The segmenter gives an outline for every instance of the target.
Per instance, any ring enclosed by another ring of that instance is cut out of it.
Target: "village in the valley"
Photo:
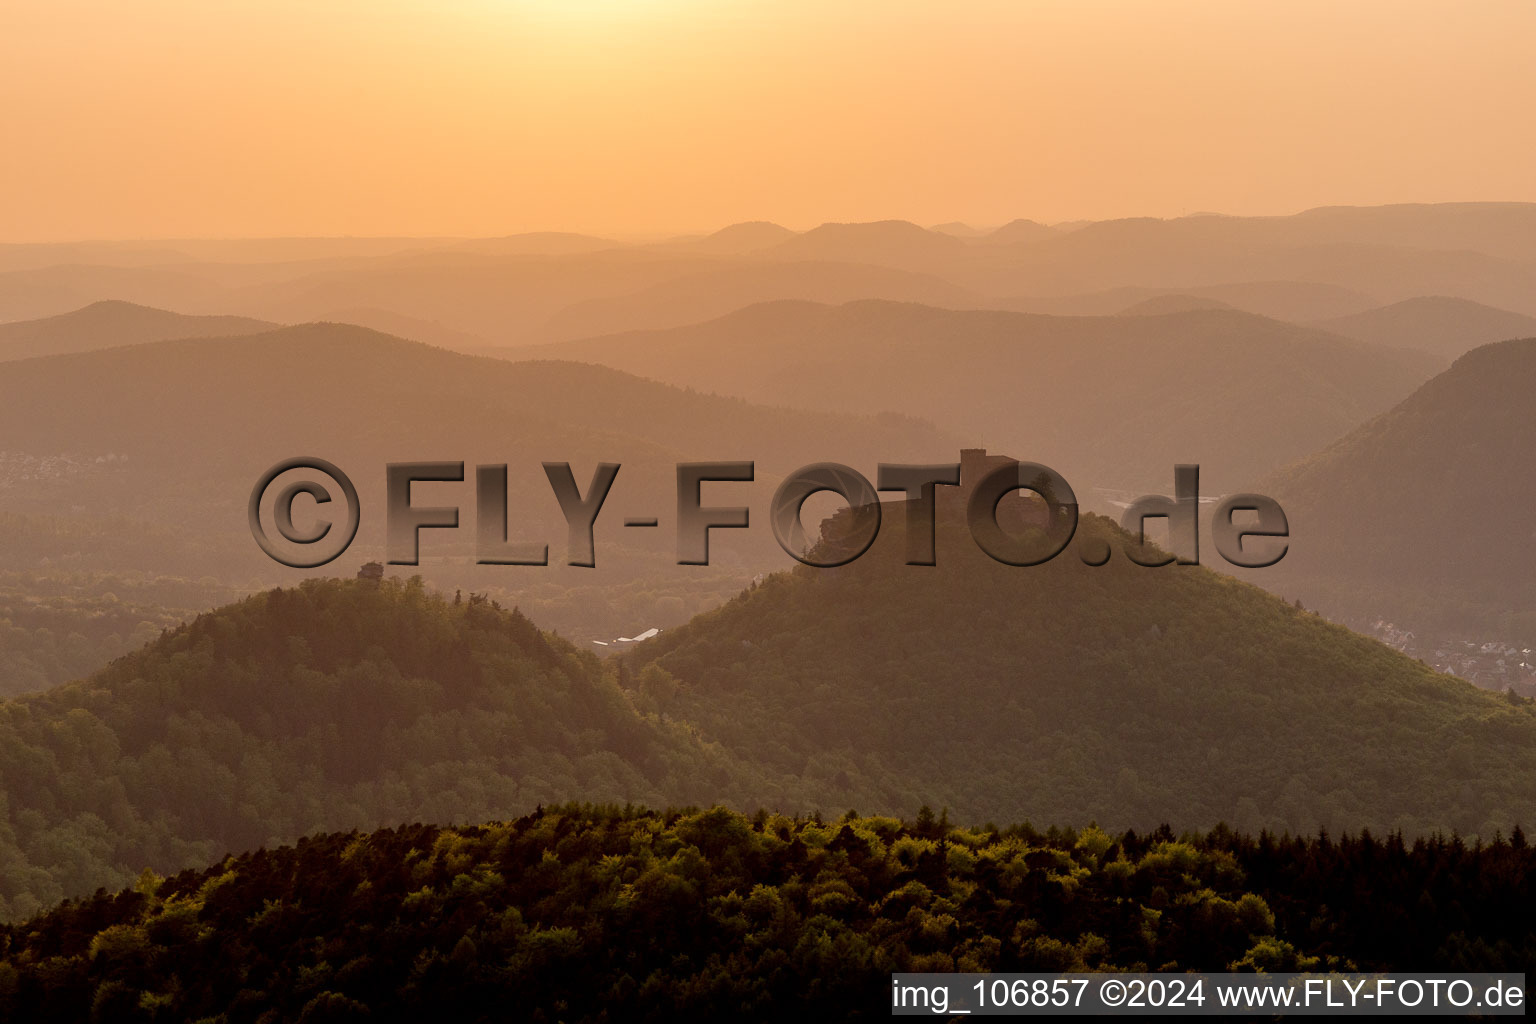
[[[1530,647],[1499,640],[1466,639],[1418,634],[1378,618],[1369,628],[1369,633],[1395,649],[1420,660],[1438,671],[1454,674],[1482,688],[1498,691],[1510,690],[1521,696],[1536,697],[1536,655]]]

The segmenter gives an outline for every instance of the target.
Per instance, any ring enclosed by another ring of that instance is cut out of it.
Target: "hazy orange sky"
[[[1086,0],[818,0],[2,0],[0,21],[0,240],[312,234],[491,234],[555,229],[626,235],[704,228],[757,217],[805,228],[826,220],[912,219],[992,225],[1020,215],[1045,220],[1195,212],[1284,213],[1322,204],[1465,200],[1536,200],[1536,2],[1297,1]]]

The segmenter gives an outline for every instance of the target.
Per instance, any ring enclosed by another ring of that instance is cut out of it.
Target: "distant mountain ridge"
[[[796,232],[769,221],[749,221],[729,225],[702,237],[684,239],[666,243],[665,247],[691,252],[738,255],[757,251],[782,242],[795,236]]]
[[[867,299],[920,303],[947,308],[984,308],[990,301],[980,295],[931,274],[870,264],[799,260],[762,263],[736,263],[691,274],[625,294],[575,303],[550,317],[539,330],[539,343],[578,339],[622,331],[679,327],[726,315],[765,301],[808,301],[834,304]],[[483,351],[494,352],[497,346],[484,346]]]
[[[908,221],[890,220],[867,223],[828,223],[788,239],[772,247],[767,254],[775,258],[805,259],[857,263],[874,263],[909,270],[932,272],[946,260],[961,259],[973,248],[960,238],[923,228]]]
[[[1119,311],[1118,316],[1153,316],[1187,312],[1195,310],[1232,309],[1232,305],[1215,298],[1205,296],[1178,294],[1166,294],[1151,297],[1134,303]]]
[[[184,338],[211,338],[241,336],[272,329],[278,325],[264,321],[234,316],[201,316],[187,315],[116,300],[102,300],[69,313],[41,319],[0,324],[0,361],[87,351],[96,349]]]
[[[1014,297],[1003,303],[1007,309],[1056,315],[1109,315],[1121,313],[1140,303],[1165,303],[1178,297],[1185,297],[1184,305],[1217,303],[1243,311],[1301,325],[1376,308],[1380,301],[1367,294],[1338,286],[1306,281],[1257,280],[1188,287],[1165,287],[1124,286],[1101,291],[1050,297]]]
[[[0,246],[0,319],[40,317],[106,297],[195,312],[231,312],[280,322],[308,322],[341,310],[368,309],[508,345],[572,336],[545,332],[545,326],[585,303],[625,305],[626,296],[667,287],[727,270],[736,272],[742,302],[797,298],[843,301],[875,297],[936,302],[930,293],[859,292],[857,282],[882,269],[922,275],[968,296],[967,307],[1108,315],[1155,293],[1205,294],[1245,310],[1298,321],[1321,320],[1419,296],[1445,294],[1536,317],[1536,205],[1471,204],[1320,209],[1290,216],[1139,218],[1046,225],[1020,218],[982,237],[963,238],[903,221],[825,224],[803,233],[762,221],[731,225],[704,237],[628,243],[559,233],[536,233],[489,239],[298,239],[97,243],[74,246]],[[861,267],[840,296],[777,289],[772,266],[783,261]],[[677,311],[673,324],[723,312],[702,303]],[[666,325],[657,320],[608,321],[590,332]],[[747,270],[765,275],[754,286]]]
[[[1200,462],[1209,494],[1231,490],[1318,448],[1404,397],[1443,365],[1432,356],[1370,345],[1234,310],[1200,309],[1153,316],[1066,317],[983,310],[956,310],[880,301],[862,301],[835,306],[796,302],[762,303],[712,321],[666,330],[627,333],[496,353],[506,358],[562,358],[602,364],[670,383],[777,405],[843,411],[920,410],[948,431],[1045,462],[1085,487],[1133,488],[1167,487],[1176,462]]]
[[[920,419],[897,414],[867,417],[770,407],[673,387],[604,367],[548,361],[515,364],[456,353],[345,324],[307,324],[219,342],[184,340],[17,361],[0,378],[0,511],[47,517],[64,513],[153,524],[158,535],[171,531],[176,543],[140,543],[125,525],[121,543],[84,562],[123,571],[150,571],[270,585],[293,575],[257,548],[247,523],[246,502],[257,477],[278,461],[306,454],[328,459],[352,476],[360,494],[363,522],[347,558],[350,565],[384,556],[384,466],[408,460],[464,461],[466,481],[431,488],[463,509],[460,530],[424,532],[422,571],[437,584],[520,595],[525,608],[567,635],[605,639],[672,624],[732,593],[751,575],[788,564],[763,519],[778,479],[799,466],[832,459],[872,472],[881,460],[950,457],[961,443]],[[755,483],[709,485],[724,499],[751,505],[758,528],[715,536],[709,570],[676,565],[677,463],[750,459],[756,466]],[[508,464],[510,537],[550,543],[550,565],[535,567],[475,565],[475,466]],[[598,462],[622,465],[597,526],[597,567],[566,566],[566,526],[543,469],[543,461],[570,462],[584,492]],[[655,516],[661,528],[641,532],[621,525],[627,516]],[[13,567],[43,570],[41,551]]]
[[[1465,299],[1445,296],[1421,296],[1356,314],[1318,321],[1316,327],[1371,343],[1412,348],[1453,359],[1474,348],[1491,342],[1536,336],[1536,317],[1495,308]]]

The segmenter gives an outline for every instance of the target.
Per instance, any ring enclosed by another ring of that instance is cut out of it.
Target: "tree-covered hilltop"
[[[1231,833],[1112,835],[1099,829],[957,828],[925,811],[915,822],[852,814],[831,821],[715,810],[662,813],[572,806],[477,828],[412,826],[366,834],[330,834],[226,859],[212,868],[162,879],[146,873],[135,887],[64,905],[22,925],[0,928],[0,1015],[17,1020],[499,1020],[547,1021],[844,1019],[886,1017],[892,971],[1229,970],[1528,970],[1536,966],[1529,881],[1536,859],[1522,836],[1473,847],[1441,839],[1405,844],[1399,836],[1279,840]]]
[[[971,820],[1098,821],[1116,827],[1210,827],[1222,821],[1246,831],[1441,830],[1483,835],[1536,819],[1536,708],[1528,701],[1481,691],[1232,578],[1195,566],[1142,567],[1128,562],[1118,526],[1085,516],[1071,548],[1045,565],[1023,568],[1000,564],[979,552],[952,501],[941,505],[935,566],[906,566],[902,509],[887,509],[875,546],[848,566],[777,573],[726,605],[648,643],[630,654],[624,678],[646,704],[688,721],[704,736],[755,762],[813,806],[904,812],[925,802]],[[1112,547],[1108,564],[1088,567],[1077,552],[1096,543]]]
[[[0,920],[32,913],[60,899],[128,882],[147,866],[168,871],[313,832],[426,820],[446,823],[506,816],[586,793],[601,800],[698,801],[742,798],[724,757],[703,747],[681,727],[643,718],[605,674],[597,659],[540,630],[521,615],[480,599],[445,601],[414,583],[331,580],[271,591],[202,616],[80,682],[0,703]]]

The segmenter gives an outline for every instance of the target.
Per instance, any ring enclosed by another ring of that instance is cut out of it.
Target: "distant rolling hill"
[[[769,247],[794,237],[796,232],[769,221],[751,221],[733,224],[704,236],[675,240],[655,247],[680,251],[726,255],[740,255]]]
[[[275,324],[238,316],[191,316],[119,301],[106,300],[94,303],[72,312],[42,319],[0,324],[0,360],[80,352],[126,345],[183,338],[208,338],[247,335],[274,328]]]
[[[746,306],[768,301],[795,300],[835,304],[864,299],[884,299],[953,308],[981,308],[994,304],[987,298],[931,275],[869,264],[796,261],[760,263],[734,263],[669,280],[635,292],[577,302],[553,315],[536,332],[539,339],[549,341],[569,340],[629,330],[677,327],[726,315]]]
[[[1317,320],[1423,294],[1453,295],[1535,315],[1536,206],[1517,204],[1447,204],[1439,206],[1316,210],[1288,217],[1191,216],[1171,219],[1135,218],[1056,228],[1018,221],[982,238],[965,239],[907,222],[829,223],[799,234],[769,223],[734,225],[704,239],[560,257],[496,257],[496,270],[463,261],[457,287],[431,280],[443,257],[381,260],[332,273],[300,274],[290,289],[264,288],[244,296],[253,305],[234,307],[285,320],[311,319],[332,308],[378,307],[513,344],[533,335],[541,323],[580,302],[610,299],[723,267],[701,265],[729,258],[757,268],[780,261],[866,265],[923,274],[987,299],[972,306],[1024,308],[1022,297],[1043,301],[1121,289],[1204,294],[1243,309],[1288,319]],[[930,302],[922,294],[892,295],[882,291],[848,298],[885,297]],[[1133,295],[1092,313],[1114,313],[1136,299]],[[760,294],[761,299],[815,297],[805,293]]]
[[[19,362],[0,378],[0,428],[10,449],[43,453],[118,453],[159,472],[175,473],[178,466],[248,468],[279,452],[322,449],[371,458],[500,454],[507,461],[535,462],[569,452],[572,459],[630,452],[654,455],[756,459],[767,472],[785,472],[819,456],[866,464],[887,454],[952,454],[952,443],[917,418],[814,413],[755,405],[740,399],[688,392],[604,367],[559,361],[510,362],[463,355],[346,324],[306,324],[223,341],[213,346],[195,338]],[[659,487],[670,494],[670,475]]]
[[[541,327],[552,316],[571,305],[593,299],[628,294],[681,277],[718,268],[720,257],[686,254],[665,254],[633,249],[557,254],[487,253],[442,250],[408,254],[311,273],[293,273],[269,282],[254,282],[220,296],[225,308],[255,311],[288,322],[311,321],[344,309],[370,309],[437,324],[454,331],[510,344],[542,339]]]
[[[1508,202],[1456,202],[1433,204],[1391,204],[1380,206],[1335,206],[1314,208],[1288,218],[1256,218],[1270,221],[1276,234],[1317,241],[1356,241],[1364,243],[1450,250],[1478,250],[1500,258],[1521,261],[1536,260],[1536,204]]]
[[[997,301],[938,274],[839,257],[794,257],[776,253],[773,239],[752,238],[761,226],[747,225],[744,239],[728,228],[711,245],[671,244],[537,252],[493,244],[425,245],[392,254],[273,264],[198,262],[145,266],[56,266],[0,272],[0,319],[29,319],[55,314],[107,296],[146,305],[207,313],[232,313],[286,323],[342,318],[462,349],[465,339],[482,339],[481,344],[525,344],[643,326],[670,326],[718,315],[753,302],[781,299],[844,301],[859,298],[891,298],[969,307],[995,305]],[[773,238],[800,238],[779,228]]]
[[[1229,310],[1234,308],[1230,304],[1217,299],[1205,296],[1171,293],[1140,300],[1119,311],[1120,316],[1140,316],[1182,313],[1198,310]]]
[[[445,243],[440,246],[443,250],[508,255],[558,255],[583,254],[624,247],[614,240],[568,232],[527,232],[508,236],[466,239]]]
[[[585,324],[591,332],[659,326],[668,284],[722,272],[737,282],[727,290],[738,303],[792,298],[841,301],[886,297],[941,305],[1109,315],[1154,294],[1200,294],[1248,311],[1299,322],[1333,318],[1421,295],[1448,295],[1536,317],[1536,204],[1444,204],[1316,210],[1285,217],[1190,216],[1170,219],[1138,218],[1047,226],[1020,219],[981,237],[964,238],[901,221],[823,225],[802,233],[763,221],[733,225],[707,236],[641,245],[547,232],[499,239],[285,239],[116,245],[0,247],[0,319],[36,318],[109,297],[192,312],[234,313],[287,323],[322,319],[342,310],[375,310],[374,326],[397,316],[502,345],[571,336],[543,332],[546,325],[588,303],[610,303],[621,313],[629,297],[659,290],[646,318]],[[879,288],[822,293],[774,285],[776,263],[816,264],[830,275],[833,263],[924,275],[907,294]],[[671,324],[724,312],[718,304],[678,309]],[[931,293],[940,285],[970,296],[963,302]]]
[[[1012,221],[986,234],[978,240],[985,244],[1007,244],[1037,241],[1054,236],[1060,229],[1027,219],[1021,218]]]
[[[1496,341],[1536,336],[1536,317],[1495,308],[1465,299],[1445,296],[1422,296],[1351,315],[1319,321],[1314,326],[1345,336],[1381,345],[1392,345],[1422,350],[1451,360],[1477,346]]]
[[[1376,304],[1427,294],[1450,294],[1536,316],[1536,204],[1455,203],[1309,210],[1292,216],[1242,217],[1200,214],[1168,219],[1132,218],[1094,222],[1063,230],[1020,220],[982,239],[962,239],[901,221],[824,225],[765,251],[763,255],[865,262],[930,273],[989,296],[1059,297],[1132,287],[1185,292],[1248,282],[1298,282],[1377,296]],[[1216,295],[1238,307],[1273,315],[1275,311]],[[1309,320],[1358,310],[1337,308],[1332,313],[1314,312]]]
[[[1183,308],[1213,308],[1227,307],[1280,320],[1301,324],[1363,311],[1379,306],[1379,300],[1358,291],[1315,282],[1283,281],[1251,281],[1201,286],[1152,288],[1141,286],[1125,286],[1081,294],[1050,297],[1013,297],[998,305],[1019,311],[1064,315],[1107,315],[1125,312],[1140,303],[1175,303],[1174,308],[1163,308],[1161,312],[1171,312]]]
[[[955,263],[965,261],[975,249],[966,242],[951,235],[926,229],[910,222],[893,220],[867,223],[828,223],[779,243],[764,253],[772,258],[874,264],[921,272],[942,272]]]
[[[446,586],[517,589],[552,627],[602,640],[675,623],[762,569],[787,564],[763,518],[778,477],[807,463],[835,459],[873,473],[878,461],[950,458],[959,444],[921,420],[902,416],[864,417],[765,407],[739,399],[688,392],[604,367],[556,362],[514,364],[449,352],[349,325],[309,324],[235,339],[176,341],[14,362],[0,378],[0,511],[123,518],[177,531],[168,562],[163,540],[139,542],[130,530],[94,564],[240,581],[293,578],[258,550],[246,523],[245,502],[260,473],[284,458],[314,454],[335,463],[355,478],[365,515],[346,565],[382,555],[384,465],[411,460],[465,461],[467,481],[424,488],[462,507],[461,530],[423,533],[424,570]],[[710,549],[714,572],[676,566],[676,464],[711,460],[751,460],[757,464],[757,483],[708,485],[704,501],[753,506],[758,528],[717,534]],[[552,545],[550,567],[474,566],[474,466],[480,463],[509,464],[511,535]],[[598,524],[597,568],[567,568],[564,522],[541,467],[543,461],[570,462],[583,492],[600,460],[623,465]],[[622,527],[627,516],[655,516],[660,527],[644,531]]]
[[[1438,206],[1322,209],[1287,217],[1235,217],[1200,215],[1172,219],[1138,218],[1098,222],[1027,245],[1008,247],[1008,258],[954,277],[957,282],[992,294],[1012,284],[1012,294],[1067,295],[1127,286],[1188,291],[1196,287],[1251,281],[1315,282],[1379,297],[1378,304],[1429,294],[1452,295],[1536,315],[1536,204],[1446,204]]]
[[[487,339],[446,326],[441,321],[417,319],[376,308],[353,308],[331,311],[317,319],[326,322],[352,324],[415,341],[463,352],[472,352],[487,345]]]
[[[1531,524],[1536,492],[1531,456],[1536,435],[1536,338],[1501,342],[1474,349],[1403,401],[1317,453],[1259,483],[1259,488],[1282,500],[1293,524],[1293,549],[1274,571],[1265,570],[1265,584],[1360,626],[1384,617],[1409,630],[1459,634],[1477,640],[1536,638],[1536,531]]]
[[[1400,399],[1439,368],[1434,357],[1370,345],[1232,310],[1199,310],[1160,316],[1058,317],[994,311],[940,309],[886,302],[859,302],[836,306],[784,302],[751,307],[710,322],[664,331],[635,332],[504,353],[507,358],[554,357],[603,364],[682,386],[741,396],[758,402],[846,412],[919,411],[955,433],[1047,463],[1082,485],[1117,488],[1168,487],[1175,462],[1199,462],[1211,494],[1237,486],[1317,448]]]
[[[960,221],[951,221],[940,224],[930,225],[927,229],[935,232],[963,239],[974,239],[989,234],[987,230],[979,229]]]

